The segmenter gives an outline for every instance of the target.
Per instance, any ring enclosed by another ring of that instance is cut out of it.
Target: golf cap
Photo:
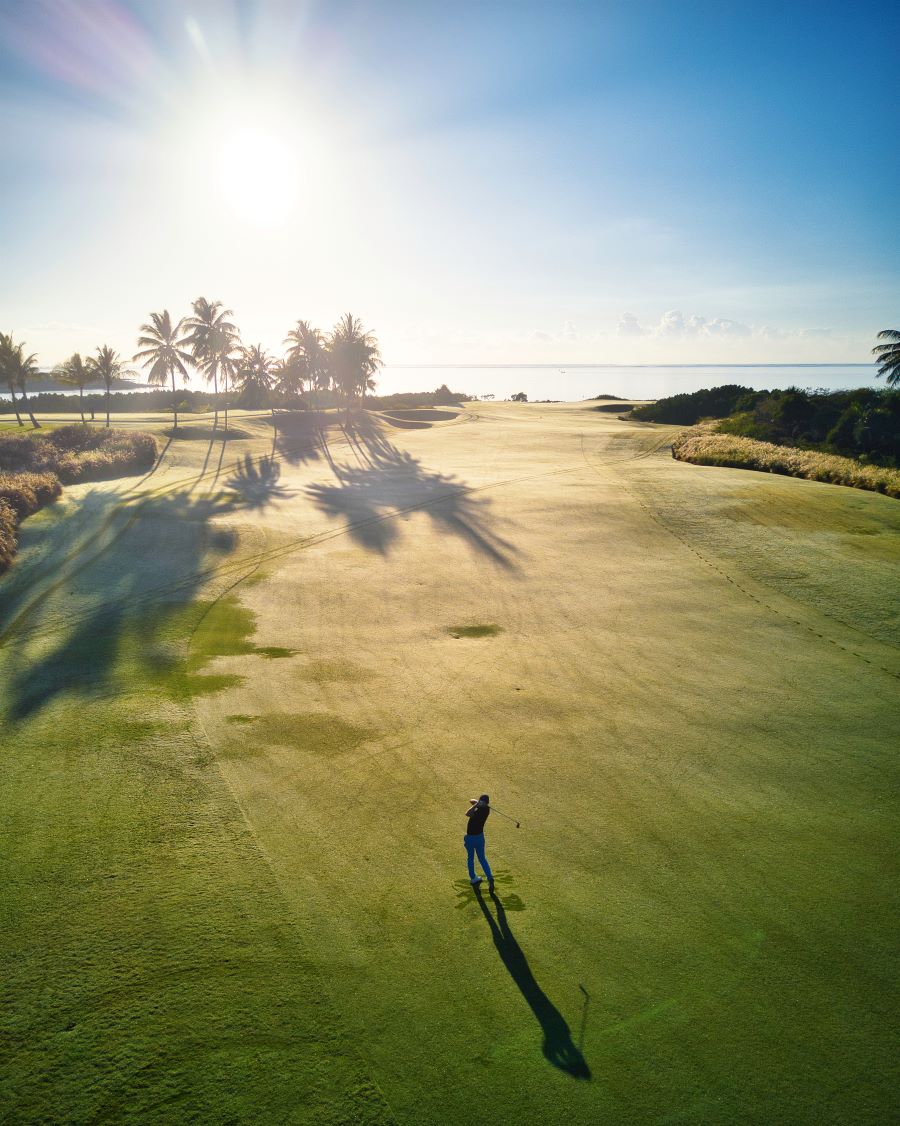
[[[489,804],[489,795],[485,794],[482,794],[479,799],[479,803]]]

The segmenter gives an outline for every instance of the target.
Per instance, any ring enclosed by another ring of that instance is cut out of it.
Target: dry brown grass
[[[16,540],[15,533],[17,525],[16,514],[9,504],[5,500],[0,500],[0,573],[6,569],[11,562],[16,550]]]
[[[781,446],[744,437],[717,432],[717,423],[705,423],[682,432],[672,444],[673,457],[696,464],[749,469],[792,476],[878,492],[900,499],[900,470],[867,465],[853,459],[821,452]]]
[[[52,473],[12,473],[0,472],[0,500],[12,509],[18,522],[21,521],[58,497],[61,492],[61,485],[58,477]]]
[[[46,435],[0,435],[0,574],[8,567],[15,552],[15,531],[21,521],[58,497],[62,490],[61,485],[87,480],[100,480],[146,469],[153,465],[157,452],[157,441],[151,434],[114,429],[95,429],[77,424],[59,428]]]

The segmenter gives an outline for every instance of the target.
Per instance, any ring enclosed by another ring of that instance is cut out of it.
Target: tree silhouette
[[[892,386],[900,384],[900,330],[892,329],[886,329],[878,333],[877,339],[887,342],[876,346],[871,350],[876,357],[876,362],[879,366],[877,376],[884,376],[888,385]]]
[[[83,404],[83,392],[85,387],[91,380],[90,364],[83,360],[80,354],[77,352],[53,369],[53,376],[61,382],[77,388],[79,392],[79,405],[81,421],[85,424]]]
[[[377,341],[373,333],[365,331],[360,320],[348,313],[342,317],[334,328],[329,341],[330,366],[334,383],[342,395],[348,411],[353,399],[358,396],[363,399],[367,390],[375,390],[374,373],[382,363]]]
[[[97,377],[102,381],[105,389],[106,415],[106,428],[110,427],[110,397],[112,386],[115,380],[135,373],[124,366],[118,353],[108,345],[98,347],[96,357],[90,357],[88,361],[89,367],[92,377]]]
[[[40,428],[40,424],[36,419],[27,398],[27,381],[39,374],[36,354],[25,355],[25,343],[15,344],[11,334],[0,334],[0,366],[3,372],[3,377],[9,387],[14,404],[16,389],[21,395],[23,405],[31,420],[33,427]],[[22,425],[17,403],[15,409],[18,422]]]
[[[18,401],[16,397],[17,377],[17,368],[15,360],[15,351],[16,347],[13,342],[12,334],[0,333],[0,377],[7,385],[16,417],[19,427],[24,426],[19,409]]]
[[[287,351],[280,381],[280,387],[287,394],[302,394],[304,383],[316,392],[328,389],[331,377],[328,351],[322,333],[304,320],[297,320],[295,328],[289,331],[284,341],[289,346]]]
[[[268,398],[274,384],[276,363],[260,345],[243,348],[236,364],[234,379],[249,407],[264,405],[268,402],[274,419],[274,408]]]
[[[232,309],[224,309],[221,302],[199,297],[192,303],[193,315],[186,319],[185,326],[191,331],[183,342],[189,346],[194,362],[203,370],[208,382],[212,380],[215,400],[214,411],[214,430],[218,423],[218,378],[220,373],[224,376],[226,396],[229,376],[233,373],[236,359],[240,346],[238,329],[228,318],[233,315]],[[225,427],[227,431],[227,401],[226,397],[225,414]]]
[[[190,379],[186,366],[193,358],[182,346],[187,343],[187,337],[181,335],[185,322],[183,318],[173,327],[168,309],[160,313],[150,313],[150,322],[141,325],[138,345],[140,349],[132,359],[141,363],[141,367],[149,367],[148,380],[152,385],[164,385],[171,378],[172,392],[172,406],[174,417],[174,430],[178,425],[178,418],[175,379],[176,372],[181,375],[185,386]]]

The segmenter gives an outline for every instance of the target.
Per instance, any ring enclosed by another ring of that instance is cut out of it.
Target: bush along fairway
[[[0,573],[8,567],[15,552],[16,529],[21,521],[60,496],[62,483],[69,484],[81,481],[100,480],[150,469],[157,456],[158,448],[156,438],[148,433],[110,429],[94,429],[81,425],[70,425],[39,435],[0,434]]]

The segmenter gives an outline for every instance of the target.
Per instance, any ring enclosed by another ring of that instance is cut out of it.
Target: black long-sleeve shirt
[[[465,813],[469,820],[466,835],[479,835],[483,832],[485,823],[490,813],[490,807],[486,806],[474,805]]]

